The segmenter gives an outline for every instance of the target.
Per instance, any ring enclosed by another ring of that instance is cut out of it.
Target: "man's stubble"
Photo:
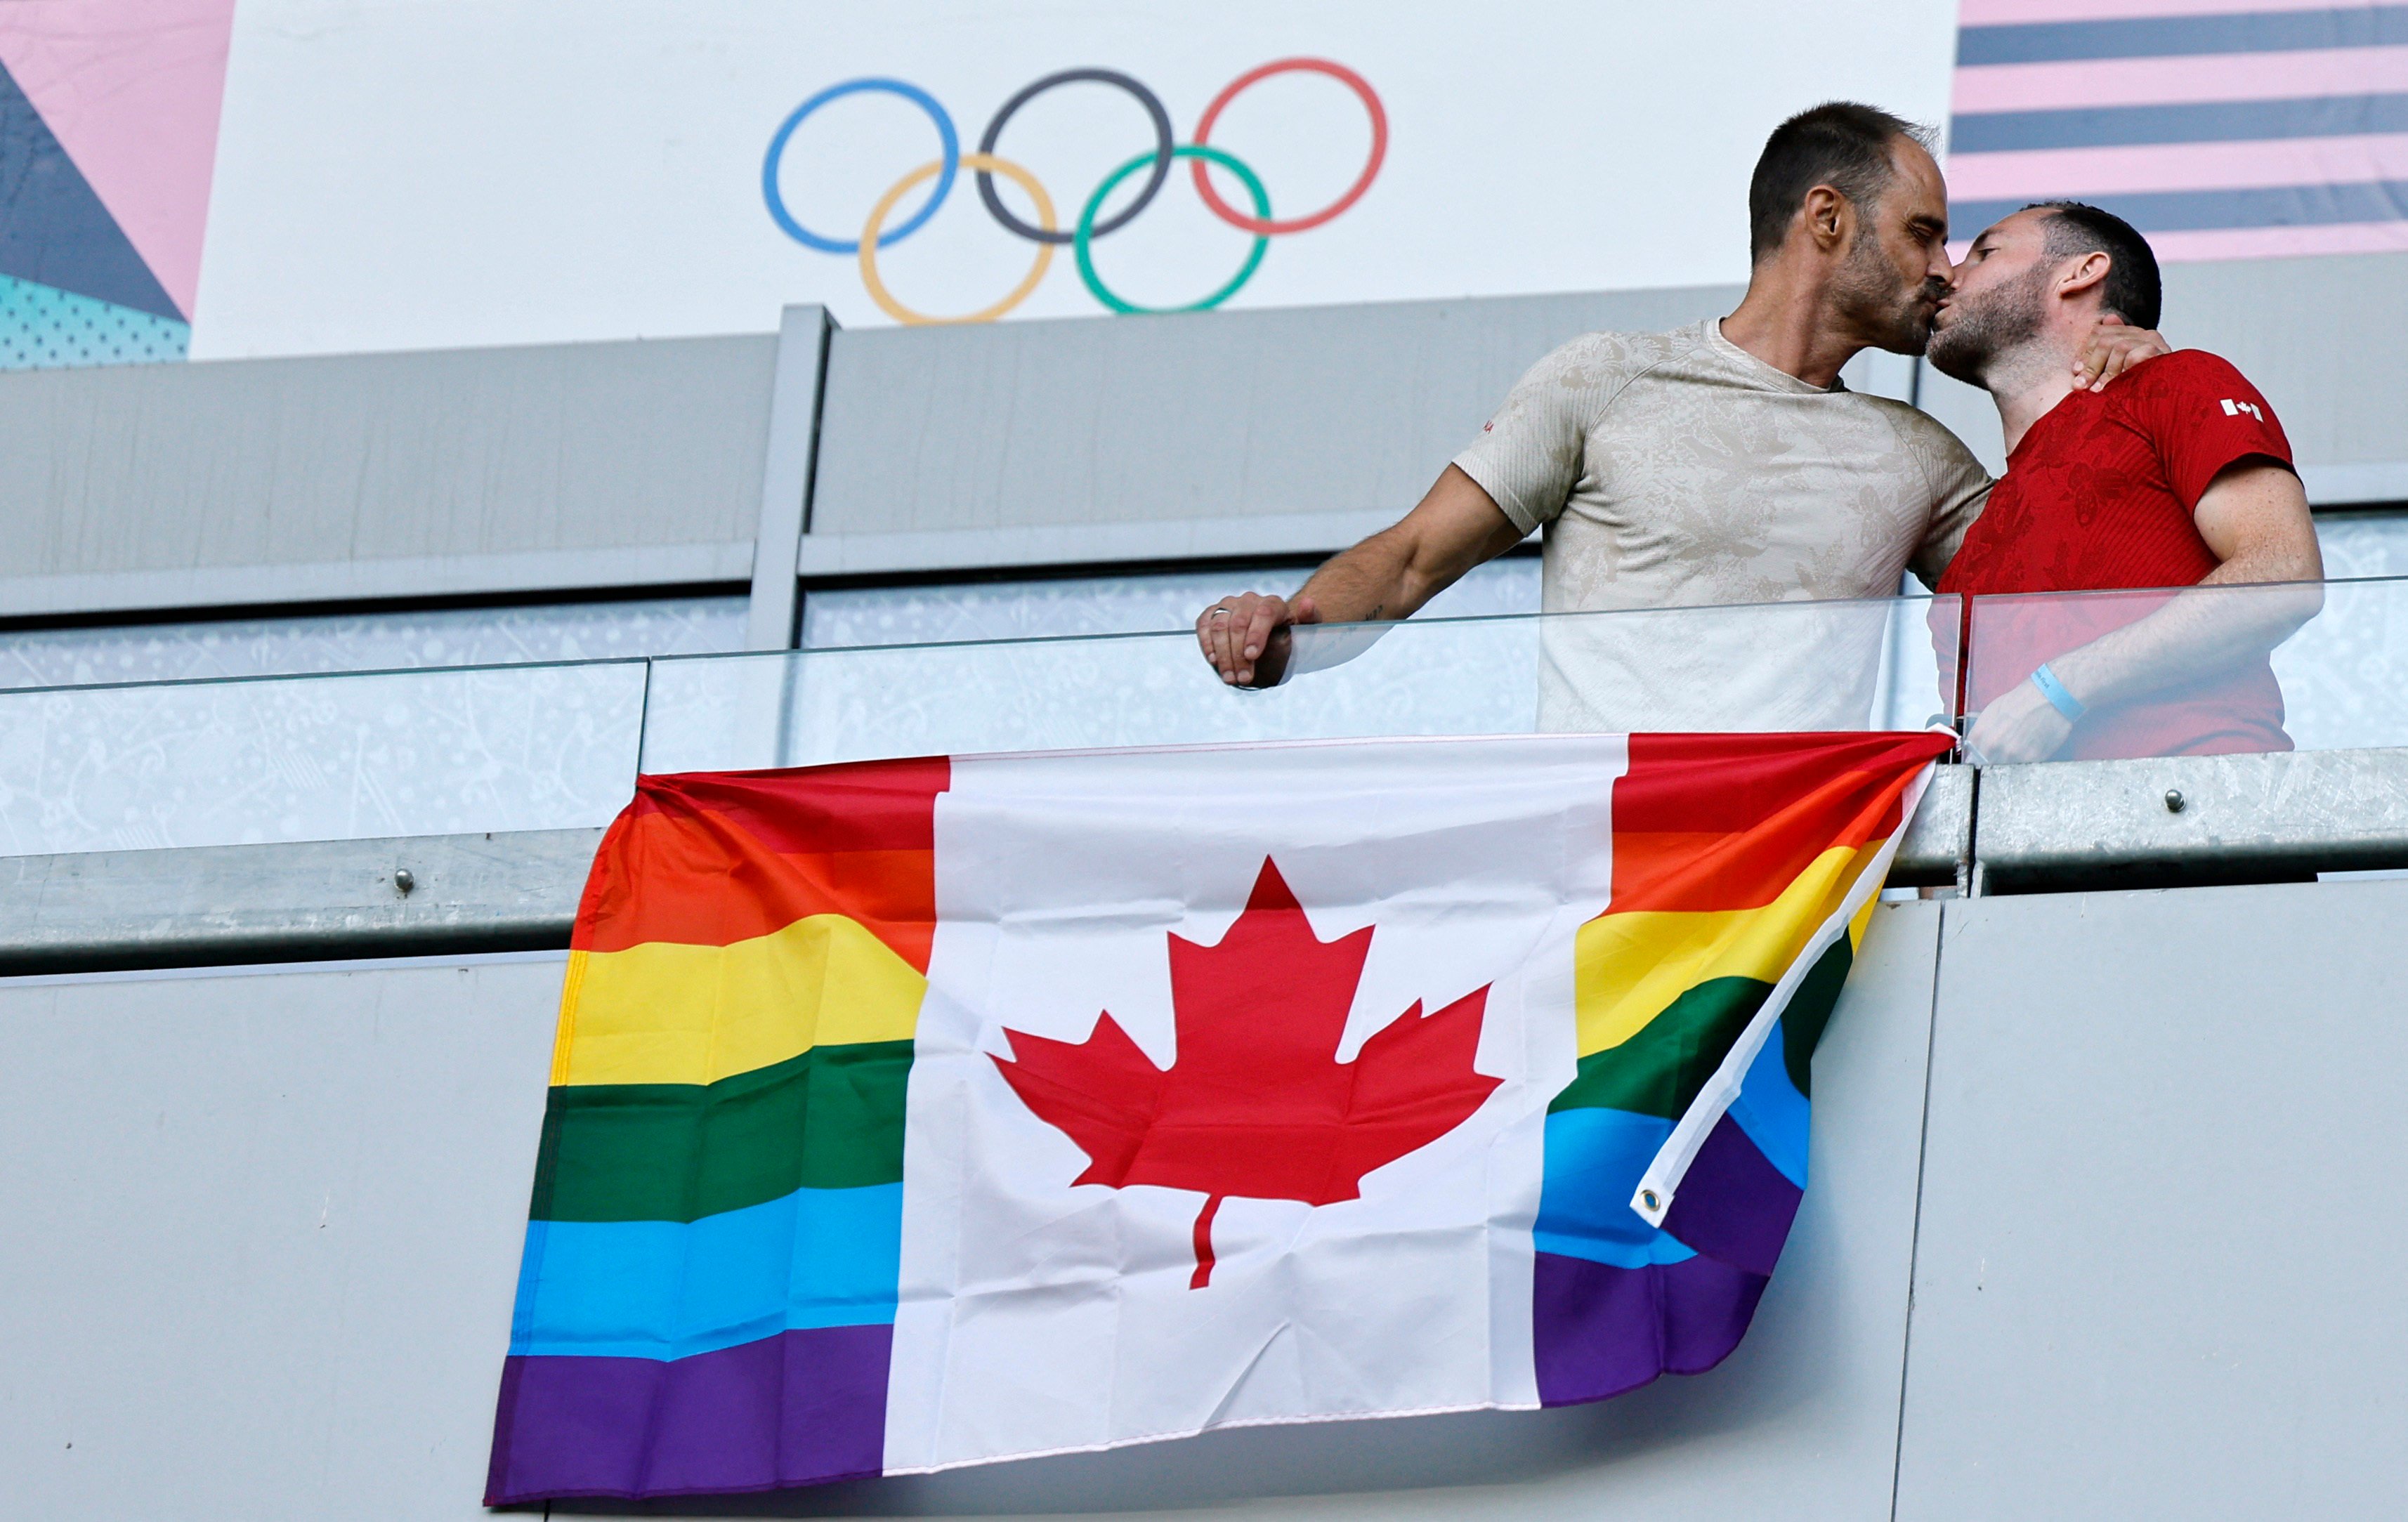
[[[1946,283],[1935,277],[1914,284],[1901,280],[1869,223],[1860,223],[1833,290],[1839,310],[1873,347],[1899,354],[1922,355],[1931,337],[1931,322],[1939,302],[1946,294]]]
[[[1953,302],[1949,323],[1931,332],[1927,354],[1933,366],[1951,378],[1982,387],[2002,361],[2037,337],[2042,325],[2044,290],[2052,271],[2038,268],[1972,298]]]

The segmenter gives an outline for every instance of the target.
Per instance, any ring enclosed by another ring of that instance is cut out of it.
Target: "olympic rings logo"
[[[1328,60],[1297,57],[1268,62],[1236,78],[1207,104],[1188,142],[1177,142],[1167,109],[1152,90],[1127,74],[1102,68],[1069,68],[1038,79],[1010,97],[986,124],[975,151],[963,152],[953,121],[931,93],[898,79],[864,77],[833,85],[807,98],[781,123],[768,144],[762,169],[762,192],[771,219],[786,236],[814,251],[855,257],[867,294],[886,314],[905,324],[991,322],[1024,303],[1043,280],[1056,248],[1068,245],[1083,285],[1106,308],[1118,313],[1207,310],[1229,299],[1254,277],[1272,237],[1300,233],[1331,222],[1360,200],[1381,170],[1387,146],[1388,124],[1381,99],[1360,74]],[[1368,115],[1372,135],[1367,162],[1351,185],[1329,204],[1302,216],[1275,219],[1268,192],[1253,168],[1209,140],[1219,117],[1239,94],[1262,79],[1291,73],[1319,74],[1336,79],[1356,94]],[[787,208],[778,182],[781,160],[795,133],[812,114],[838,99],[867,93],[895,95],[921,108],[936,127],[940,155],[904,175],[877,200],[857,237],[840,238],[806,228]],[[1201,203],[1219,220],[1254,237],[1252,247],[1234,277],[1201,299],[1179,307],[1149,308],[1131,303],[1108,287],[1094,266],[1092,244],[1129,224],[1154,202],[1178,160],[1186,160]],[[1037,246],[1031,266],[1017,286],[999,300],[979,310],[947,318],[924,314],[896,300],[879,274],[876,254],[922,228],[939,209],[964,168],[971,171],[986,212],[1009,234]],[[1049,90],[1079,81],[1111,85],[1134,98],[1151,121],[1155,143],[1109,172],[1085,200],[1068,231],[1063,229],[1051,194],[1030,171],[996,151],[1004,128],[1018,111]],[[1226,169],[1245,190],[1251,214],[1230,207],[1208,178],[1208,165]],[[1032,225],[1005,206],[995,186],[996,175],[1015,182],[1033,204],[1038,221]],[[896,226],[886,225],[901,199],[932,179],[936,182],[924,204]],[[1111,193],[1141,171],[1146,178],[1131,203],[1107,218],[1101,212]]]

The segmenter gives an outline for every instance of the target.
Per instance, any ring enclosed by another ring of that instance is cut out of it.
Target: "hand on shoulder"
[[[2073,367],[2073,390],[2102,390],[2115,378],[2148,360],[2173,352],[2172,348],[2157,330],[2132,327],[2114,314],[2102,315]]]

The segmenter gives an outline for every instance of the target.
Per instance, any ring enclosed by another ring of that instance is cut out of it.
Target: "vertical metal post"
[[[798,610],[797,582],[800,541],[807,524],[832,319],[820,305],[785,308],[779,335],[747,627],[747,649],[783,650],[794,647]]]
[[[1985,886],[1983,867],[1980,859],[1979,836],[1982,770],[1978,766],[1971,769],[1965,849],[1956,868],[1957,891],[1960,897],[1981,897]]]
[[[643,679],[639,706],[636,770],[638,782],[645,771],[644,762],[649,736],[649,705],[655,661],[648,657],[643,662]]]

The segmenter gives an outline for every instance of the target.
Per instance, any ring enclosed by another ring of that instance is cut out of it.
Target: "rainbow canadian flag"
[[[910,760],[765,772],[648,777],[600,848],[574,932],[486,1500],[751,1491],[1149,1442],[1229,1426],[1585,1402],[1719,1362],[1742,1339],[1806,1185],[1809,1061],[1943,734],[1531,737],[1354,741]]]

